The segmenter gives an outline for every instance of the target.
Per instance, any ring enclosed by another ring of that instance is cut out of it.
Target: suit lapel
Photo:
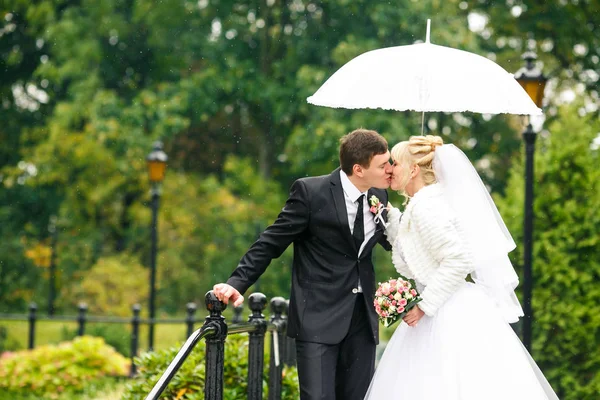
[[[338,168],[330,175],[331,187],[330,186],[331,192],[333,198],[337,216],[343,235],[355,250],[357,249],[353,239],[349,225],[344,193],[340,176],[340,168]]]

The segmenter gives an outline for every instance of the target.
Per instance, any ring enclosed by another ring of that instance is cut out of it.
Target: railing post
[[[259,326],[255,331],[250,332],[249,343],[248,368],[248,400],[262,400],[262,378],[264,366],[264,339],[267,326],[262,310],[265,309],[267,300],[265,295],[261,293],[254,293],[249,296],[249,305],[252,313],[248,321]]]
[[[283,362],[285,365],[292,366],[296,366],[296,354],[295,339],[285,336],[285,346]],[[289,308],[289,300],[286,300],[284,314],[287,316]]]
[[[227,327],[222,312],[226,309],[226,305],[217,299],[213,292],[209,290],[205,297],[206,307],[210,315],[206,317],[205,324],[214,324],[217,328],[217,332],[213,335],[206,337],[205,374],[205,400],[223,400],[223,382],[224,360],[224,345],[227,334]]]
[[[190,302],[186,304],[186,308],[187,312],[186,320],[187,331],[186,338],[192,335],[194,328],[195,319],[194,315],[196,311],[197,308],[195,303],[191,302]]]
[[[283,363],[282,362],[283,351],[285,342],[284,340],[286,324],[286,319],[283,315],[286,306],[285,301],[282,297],[275,297],[270,301],[272,315],[270,320],[277,326],[276,330],[272,332],[269,373],[269,381],[268,385],[269,389],[268,396],[268,400],[281,400],[282,380]]]
[[[86,313],[87,309],[87,305],[84,303],[80,303],[78,306],[78,319],[77,317],[78,325],[78,336],[83,336],[85,333]]]
[[[130,377],[134,377],[137,371],[134,359],[137,356],[139,343],[139,337],[140,313],[141,307],[138,303],[132,306],[133,313],[133,317],[131,322],[132,326],[131,341],[130,355],[131,359]]]
[[[29,349],[33,349],[35,345],[35,331],[36,315],[37,307],[36,303],[31,303],[29,307],[29,334],[28,347]]]
[[[233,312],[234,314],[232,319],[232,323],[234,324],[241,323],[242,321],[243,305],[239,305],[241,306],[234,307]]]

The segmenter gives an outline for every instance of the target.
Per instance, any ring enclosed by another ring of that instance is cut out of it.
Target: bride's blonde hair
[[[433,184],[437,181],[434,173],[432,164],[434,156],[435,147],[443,145],[443,140],[440,136],[428,135],[426,136],[411,136],[408,141],[404,141],[397,144],[392,148],[391,153],[392,160],[403,166],[403,176],[400,177],[401,187],[405,188],[410,179],[410,168],[414,165],[420,166],[420,173],[425,185]],[[408,199],[408,196],[404,189],[401,189],[400,193]]]

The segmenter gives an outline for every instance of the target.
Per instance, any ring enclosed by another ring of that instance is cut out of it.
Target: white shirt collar
[[[363,193],[366,199],[368,191],[364,192],[360,192],[360,190],[351,182],[346,173],[342,170],[340,170],[340,176],[343,190],[346,196],[350,198],[355,203]]]

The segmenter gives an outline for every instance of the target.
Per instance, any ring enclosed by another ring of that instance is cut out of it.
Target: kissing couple
[[[514,292],[518,278],[507,256],[515,245],[481,179],[464,153],[438,136],[414,136],[389,150],[387,140],[374,130],[358,129],[340,138],[339,154],[340,166],[329,175],[301,178],[294,182],[284,207],[275,222],[265,230],[242,258],[227,282],[214,285],[213,290],[219,300],[239,306],[245,301],[243,295],[258,279],[273,259],[278,258],[293,242],[294,248],[287,335],[295,339],[301,400],[359,400],[363,399],[458,400],[506,399],[539,400],[558,399],[545,378],[509,325],[524,314]],[[393,264],[400,274],[415,281],[422,300],[405,315],[388,344],[375,371],[376,347],[379,342],[378,317],[373,304],[376,284],[372,253],[376,243],[390,251]],[[388,187],[403,194],[407,200],[403,213],[388,202]]]

